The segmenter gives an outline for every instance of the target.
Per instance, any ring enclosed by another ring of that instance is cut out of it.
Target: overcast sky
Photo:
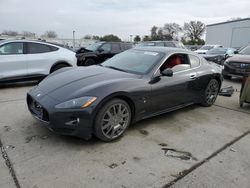
[[[80,38],[87,34],[98,35],[103,35],[112,33],[117,35],[123,39],[128,39],[130,35],[149,35],[150,29],[153,25],[162,26],[166,23],[176,22],[181,25],[185,22],[192,20],[199,20],[207,24],[215,23],[228,20],[233,17],[242,17],[240,18],[250,17],[250,0],[173,0],[0,0],[0,33],[4,30],[29,31],[37,33],[39,35],[43,34],[45,30],[54,30],[58,33],[59,37],[68,38],[72,38],[72,31],[76,30],[76,38]]]

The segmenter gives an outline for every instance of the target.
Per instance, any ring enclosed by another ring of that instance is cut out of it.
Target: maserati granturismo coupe
[[[85,139],[89,139],[94,135],[104,141],[111,141],[122,136],[131,123],[154,116],[188,106],[194,104],[200,104],[204,106],[210,106],[215,102],[222,83],[221,67],[213,63],[208,62],[197,54],[183,49],[158,47],[138,47],[126,51],[119,54],[99,65],[94,65],[86,67],[70,68],[63,68],[51,74],[36,86],[29,91],[27,95],[27,105],[32,115],[50,129],[56,133],[80,137]]]

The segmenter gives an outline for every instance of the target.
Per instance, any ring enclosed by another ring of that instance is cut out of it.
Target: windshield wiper
[[[128,72],[126,70],[122,69],[112,66],[104,66],[108,68],[109,68],[120,71],[124,72]]]

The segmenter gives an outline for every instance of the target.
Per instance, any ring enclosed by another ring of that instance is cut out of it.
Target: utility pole
[[[75,48],[75,31],[73,29],[73,48]]]
[[[132,39],[133,35],[130,35],[130,42],[132,42]]]

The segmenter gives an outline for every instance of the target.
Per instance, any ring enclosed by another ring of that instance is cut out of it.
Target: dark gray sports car
[[[43,123],[51,130],[57,133],[61,134],[77,136],[82,138],[89,139],[93,134],[102,140],[109,141],[119,138],[125,131],[131,123],[143,119],[178,109],[196,103],[202,104],[204,106],[211,106],[215,101],[222,82],[221,68],[214,63],[210,63],[195,53],[185,50],[173,48],[155,47],[139,47],[119,54],[99,65],[95,65],[87,67],[71,68],[64,68],[53,73],[42,81],[39,85],[34,87],[27,95],[27,101],[28,107],[32,115]]]

